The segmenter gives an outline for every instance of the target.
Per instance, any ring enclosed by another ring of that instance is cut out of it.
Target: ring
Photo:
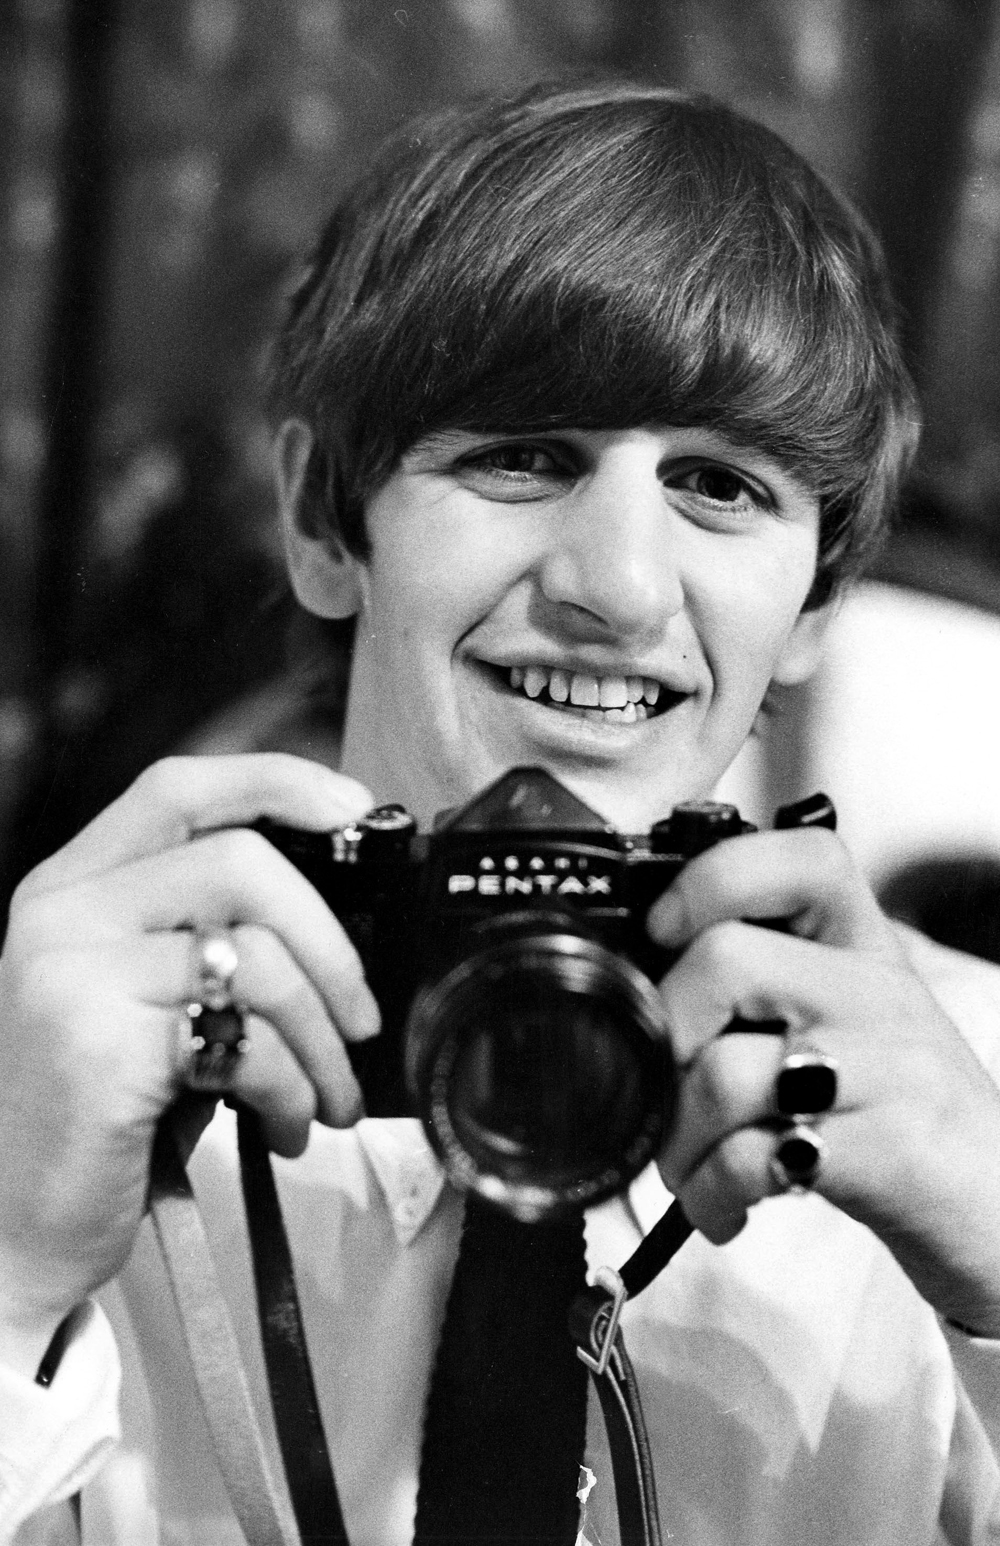
[[[197,997],[187,1004],[182,1027],[186,1042],[184,1081],[190,1087],[197,1090],[211,1090],[226,1084],[247,1046],[242,1012],[233,1001],[231,987],[238,965],[238,956],[230,934],[222,929],[195,934],[196,954],[195,972]]]
[[[194,997],[204,1008],[214,1011],[223,1011],[231,1008],[233,1003],[230,990],[238,965],[238,956],[230,933],[224,930],[199,931],[195,934],[196,956],[196,985]]]
[[[839,1064],[835,1059],[812,1049],[791,1052],[784,1058],[775,1081],[775,1100],[778,1113],[796,1124],[830,1111],[837,1100]]]
[[[803,1123],[797,1123],[780,1134],[770,1161],[771,1174],[784,1192],[806,1192],[814,1186],[818,1178],[826,1150],[825,1142],[813,1128]]]

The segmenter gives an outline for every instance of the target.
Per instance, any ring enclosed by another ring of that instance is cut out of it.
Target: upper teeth
[[[653,679],[634,676],[597,676],[586,673],[570,673],[561,669],[552,670],[534,666],[524,668],[516,666],[510,669],[510,686],[522,690],[531,698],[538,698],[547,687],[551,699],[558,703],[568,702],[576,706],[619,710],[630,704],[645,703],[653,707],[659,699],[660,683]]]

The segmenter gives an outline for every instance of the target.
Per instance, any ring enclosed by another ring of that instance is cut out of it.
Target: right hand
[[[269,1146],[288,1157],[303,1151],[313,1116],[330,1125],[348,1126],[362,1114],[361,1098],[342,1043],[376,1034],[379,1014],[353,946],[315,889],[261,836],[244,828],[261,816],[311,830],[326,830],[360,817],[374,803],[367,789],[317,764],[280,754],[170,759],[154,766],[69,844],[33,871],[15,892],[0,970],[0,1124],[4,1156],[0,1173],[0,1359],[32,1375],[59,1320],[124,1264],[146,1207],[150,1146],[159,1118],[183,1089],[185,1005],[193,996],[194,928],[231,927],[239,961],[231,992],[246,1013],[247,1047],[228,1082],[229,1093],[259,1111]]]

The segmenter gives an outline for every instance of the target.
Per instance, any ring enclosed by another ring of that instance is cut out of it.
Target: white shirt
[[[971,1546],[1000,1542],[1000,1345],[944,1328],[876,1237],[816,1196],[777,1198],[756,1206],[743,1233],[721,1249],[694,1235],[656,1282],[625,1309],[624,1325],[652,1440],[664,1540],[694,1546]],[[399,1119],[337,1133],[317,1126],[303,1159],[275,1162],[323,1416],[352,1546],[404,1546],[411,1540],[423,1403],[457,1247],[462,1202],[444,1183],[417,1124]],[[0,1541],[61,1542],[67,1509],[45,1507],[18,1530],[26,1514],[75,1490],[83,1477],[84,1546],[238,1546],[241,1537],[216,1469],[165,1277],[147,1224],[125,1271],[101,1296],[105,1310],[85,1314],[48,1392],[13,1374],[0,1375]],[[268,1420],[230,1115],[222,1107],[192,1161],[192,1173],[260,1412]],[[1000,1076],[1000,970],[915,940],[917,967],[995,1075]],[[590,1265],[622,1263],[666,1207],[667,1195],[652,1167],[629,1192],[587,1215]],[[581,1533],[594,1546],[618,1543],[610,1466],[599,1416],[592,1401],[586,1462],[595,1476]],[[116,1365],[109,1321],[123,1365],[120,1441],[114,1449]]]

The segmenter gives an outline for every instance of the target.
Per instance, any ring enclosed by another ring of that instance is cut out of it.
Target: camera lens
[[[664,1039],[659,999],[648,979],[629,962],[560,919],[546,925],[537,918],[494,925],[489,941],[416,996],[407,1029],[408,1078],[420,1110],[453,1181],[496,1202],[519,1218],[532,1221],[587,1206],[621,1189],[652,1158],[662,1133],[673,1084],[669,1047]]]

